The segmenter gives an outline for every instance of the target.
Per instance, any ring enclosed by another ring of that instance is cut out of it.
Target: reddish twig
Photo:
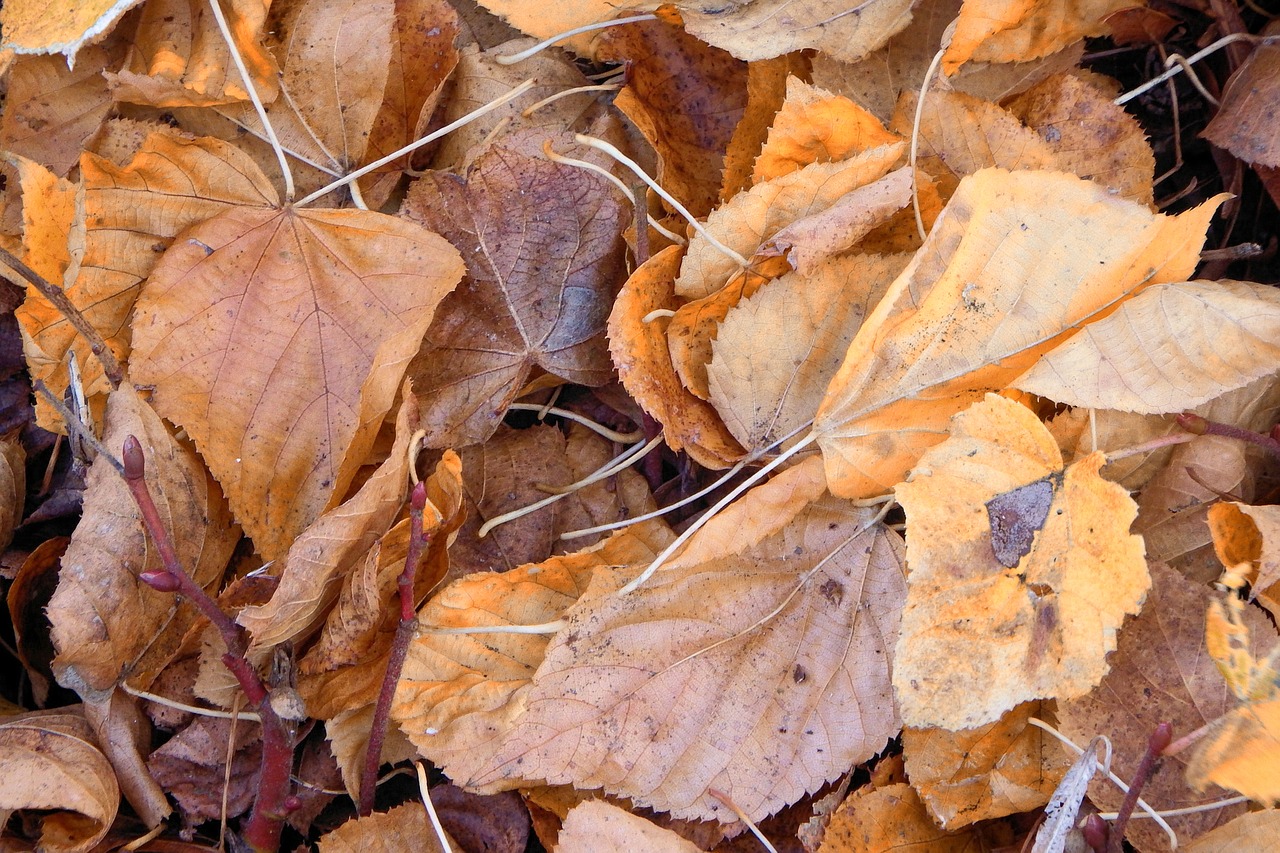
[[[1196,435],[1217,435],[1245,441],[1261,447],[1273,455],[1280,458],[1280,440],[1272,436],[1255,432],[1231,425],[1209,420],[1193,413],[1186,412],[1177,416],[1177,422],[1184,429]]]
[[[258,793],[250,819],[243,828],[242,837],[250,849],[264,852],[277,850],[284,819],[299,803],[291,794],[291,775],[294,750],[293,730],[289,722],[281,718],[271,704],[269,692],[247,657],[248,644],[243,630],[184,570],[145,481],[145,456],[138,440],[130,434],[125,440],[123,450],[123,478],[140,511],[142,521],[161,558],[163,570],[142,572],[138,578],[158,591],[175,593],[186,598],[217,628],[227,648],[221,660],[235,676],[247,698],[260,714],[263,746]]]
[[[1172,725],[1167,722],[1160,722],[1149,739],[1147,749],[1134,774],[1115,820],[1110,827],[1110,835],[1107,849],[1109,853],[1122,853],[1126,826],[1137,804],[1142,789],[1154,773],[1163,752],[1172,740]]]
[[[1086,844],[1093,853],[1106,853],[1109,837],[1109,828],[1106,822],[1095,812],[1089,815],[1085,820],[1081,830],[1083,838]]]
[[[382,746],[389,721],[390,707],[415,629],[417,620],[414,597],[414,588],[416,572],[429,538],[423,531],[423,519],[426,500],[426,490],[424,482],[418,482],[412,491],[410,501],[410,539],[404,568],[398,579],[400,619],[392,645],[386,670],[375,708],[360,786],[359,815],[364,816],[372,813]]]

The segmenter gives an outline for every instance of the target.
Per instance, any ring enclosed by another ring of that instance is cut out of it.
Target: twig
[[[0,247],[0,262],[19,274],[34,287],[59,311],[87,343],[103,367],[104,373],[113,388],[118,387],[123,378],[123,371],[113,352],[98,331],[69,299],[61,287],[54,285],[8,251]]]
[[[125,440],[123,450],[123,478],[141,514],[142,521],[161,558],[163,570],[142,572],[138,578],[154,589],[182,595],[200,610],[218,630],[227,648],[221,660],[236,678],[249,701],[256,707],[261,720],[263,745],[258,793],[251,816],[241,835],[250,849],[264,853],[277,851],[284,819],[299,803],[291,794],[291,774],[294,749],[292,728],[271,705],[270,694],[246,656],[248,644],[243,630],[184,570],[150,493],[145,478],[145,455],[138,440],[130,434]]]
[[[1134,773],[1130,786],[1124,797],[1116,819],[1111,825],[1108,846],[1108,853],[1122,853],[1125,830],[1137,804],[1142,789],[1152,776],[1163,751],[1172,741],[1172,725],[1167,722],[1160,722],[1156,727],[1149,739],[1147,749]]]
[[[1196,435],[1216,435],[1233,438],[1257,445],[1275,456],[1280,457],[1280,441],[1273,437],[1232,425],[1209,420],[1190,412],[1177,415],[1177,423],[1184,429]]]
[[[122,477],[124,473],[124,466],[93,434],[68,407],[51,392],[42,380],[36,378],[33,382],[33,388],[40,393],[62,418],[69,431],[96,450],[100,457],[104,458]]]
[[[398,580],[400,608],[400,621],[393,641],[387,666],[376,705],[361,779],[359,813],[363,817],[372,813],[382,746],[389,720],[390,707],[415,629],[417,620],[414,597],[414,585],[417,568],[429,539],[423,532],[423,519],[426,500],[426,486],[420,481],[413,488],[410,500],[410,539],[404,568]]]

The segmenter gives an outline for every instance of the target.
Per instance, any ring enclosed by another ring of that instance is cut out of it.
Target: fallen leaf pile
[[[1131,850],[1272,849],[1280,845],[1280,517],[1274,504],[1280,433],[1280,296],[1276,290],[1277,26],[1253,2],[134,0],[111,3],[7,2],[0,11],[0,577],[5,578],[15,674],[0,695],[0,846],[14,850],[217,849],[220,832],[243,833],[263,786],[286,785],[286,843],[320,850],[746,850],[749,828],[783,850],[843,851],[1087,848],[1081,821],[1119,810],[1124,796],[1101,772],[1099,735],[1112,743],[1111,772],[1144,785],[1142,806],[1176,816],[1115,824]],[[146,458],[145,484],[192,582],[246,633],[245,664],[269,687],[269,714],[224,663],[236,648],[197,605],[163,588],[166,560],[112,459],[135,436]],[[1221,52],[1134,100],[1104,71],[1152,76],[1222,36]],[[416,767],[421,789],[380,775],[374,814],[356,815],[370,769]],[[286,719],[294,749],[272,778],[271,726]],[[1176,739],[1153,772],[1147,743],[1162,722]]]

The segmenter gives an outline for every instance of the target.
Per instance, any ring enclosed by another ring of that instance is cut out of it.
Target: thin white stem
[[[777,853],[776,849],[744,811],[725,793],[711,787],[707,793],[729,807],[743,824],[747,827],[765,849],[770,853]]]
[[[633,198],[631,191],[619,178],[599,165],[583,160],[560,155],[551,148],[550,140],[546,140],[543,145],[544,154],[554,162],[560,163],[593,172],[600,175],[615,185],[629,201]],[[647,224],[670,241],[678,245],[687,245],[687,240],[666,228],[657,221],[647,217]]]
[[[726,246],[710,234],[702,224],[677,200],[664,189],[637,164],[608,142],[597,138],[581,134],[575,134],[575,139],[580,143],[604,152],[629,169],[635,174],[687,220],[694,229],[715,248],[731,259],[739,266],[745,269],[749,268],[748,260],[731,248]]]
[[[528,118],[539,109],[565,97],[577,94],[604,91],[617,91],[621,88],[621,84],[594,84],[567,89],[552,94],[522,111],[521,117]]]
[[[661,318],[671,318],[676,316],[676,311],[669,309],[654,309],[646,314],[642,319],[642,323],[647,324]]]
[[[592,31],[630,23],[653,20],[657,20],[657,16],[651,13],[631,17],[585,25],[558,34],[523,51],[512,55],[496,57],[494,61],[501,65],[510,65],[527,59],[560,41],[581,34]]]
[[[630,526],[637,523],[664,515],[700,498],[719,487],[727,477],[732,476],[745,467],[746,461],[737,463],[722,476],[704,488],[672,504],[657,510],[632,518],[603,525],[571,531],[561,534],[559,539],[564,541]]]
[[[944,51],[940,49],[934,56],[925,74],[918,97],[913,122],[909,158],[911,174],[912,205],[919,236],[922,242],[928,238],[920,209],[916,163],[918,154],[919,132],[927,91],[943,57]]]
[[[282,77],[279,83],[281,96],[288,108],[292,110],[297,120],[315,145],[329,160],[336,172],[340,174],[343,167],[343,162],[331,152],[312,127],[293,99]]]
[[[815,441],[818,434],[810,432],[807,436],[763,466],[750,477],[745,480],[714,505],[676,538],[642,573],[618,591],[617,595],[626,595],[638,588],[647,580],[678,550],[699,530],[741,494],[762,480],[766,475]]]
[[[1165,72],[1140,86],[1121,95],[1114,100],[1115,105],[1122,105],[1145,93],[1161,83],[1184,71],[1185,67],[1192,65],[1233,42],[1244,41],[1255,43],[1267,43],[1276,37],[1260,37],[1245,33],[1233,33],[1219,39],[1181,62],[1177,62]],[[1173,60],[1172,55],[1166,64]]]
[[[644,435],[643,431],[639,430],[628,433],[621,433],[608,428],[577,413],[556,407],[545,407],[539,404],[525,403],[513,403],[508,408],[512,410],[539,412],[539,421],[547,415],[561,417],[581,424],[609,440],[624,444],[634,444],[642,440]]]
[[[447,835],[434,808],[430,795],[428,781],[423,761],[415,762],[421,798],[442,850],[446,853],[452,853],[452,849]]]
[[[663,438],[660,434],[648,443],[631,448],[592,474],[568,487],[566,491],[552,495],[525,507],[502,514],[486,522],[479,530],[477,536],[482,539],[495,527],[536,511],[558,501],[580,489],[611,476],[637,461],[660,444]]]
[[[471,626],[448,627],[420,626],[419,633],[424,634],[450,635],[485,634],[555,634],[565,627],[567,623],[563,618],[553,622],[531,625]]]
[[[130,687],[127,683],[121,682],[120,686],[131,695],[163,706],[190,713],[194,715],[220,719],[242,719],[260,723],[260,716],[255,712],[243,711],[236,713],[198,707],[186,704],[152,693]]]
[[[286,155],[331,177],[341,177],[341,171],[323,165],[314,161],[302,154],[282,145],[281,149]],[[238,127],[242,130],[270,145],[270,139],[261,131],[223,112],[219,111],[220,116]]]
[[[293,207],[301,207],[391,162],[407,153],[411,152],[458,128],[463,126],[512,100],[532,88],[535,81],[529,78],[503,95],[440,129],[348,174],[317,190],[296,203]]]
[[[1234,805],[1249,802],[1249,797],[1237,796],[1206,803],[1201,805],[1168,810],[1161,810],[1156,813],[1165,818],[1182,816],[1220,809]],[[1117,812],[1103,812],[1098,815],[1105,820],[1114,820],[1119,816]],[[1135,819],[1150,819],[1149,815],[1143,812],[1136,812],[1130,818]]]
[[[284,152],[277,138],[255,85],[231,32],[218,0],[209,0],[213,14],[235,65],[243,80],[246,90],[263,125],[263,129],[279,163],[285,188],[285,203],[291,202],[295,192],[293,177]]]

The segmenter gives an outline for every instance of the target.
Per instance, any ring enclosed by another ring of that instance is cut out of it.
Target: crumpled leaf
[[[750,61],[766,59],[811,47],[845,61],[854,61],[879,47],[910,22],[913,0],[870,0],[852,8],[835,0],[746,0],[727,5],[716,0],[677,0],[674,4],[681,14],[687,31],[713,45],[724,49],[739,58]]]
[[[162,561],[121,476],[100,457],[90,470],[85,498],[85,513],[64,555],[57,589],[48,607],[52,638],[58,651],[53,667],[59,682],[90,700],[103,702],[121,678],[144,690],[175,654],[186,631],[199,617],[194,605],[171,593],[157,591],[138,580],[138,572],[161,570]],[[159,417],[126,382],[109,398],[103,443],[118,455],[127,435],[138,438],[146,458],[146,481],[181,563],[196,583],[215,593],[240,535],[231,518],[227,502],[190,445],[174,438]]]
[[[428,447],[462,446],[488,439],[536,365],[567,381],[593,386],[607,382],[611,374],[603,333],[622,263],[621,232],[627,212],[599,176],[497,145],[478,158],[465,179],[446,173],[432,172],[415,182],[406,201],[405,216],[439,232],[463,252],[468,272],[461,285],[441,306],[408,373],[423,405],[422,420]]]
[[[233,208],[186,231],[186,239],[170,248],[145,283],[134,318],[133,378],[155,388],[154,407],[190,433],[260,554],[269,560],[281,556],[335,494],[343,495],[354,471],[341,465],[361,421],[378,423],[389,407],[399,371],[417,347],[438,303],[462,276],[461,258],[444,240],[413,223],[370,211],[256,208]],[[362,385],[377,365],[386,365],[377,378],[383,387],[378,406],[363,412],[368,395]]]
[[[261,754],[260,727],[241,721],[234,729],[234,740],[231,720],[196,716],[166,743],[151,753],[146,764],[152,776],[176,801],[185,819],[194,822],[218,819],[223,813],[223,788],[227,787],[225,808],[227,816],[236,816],[249,810],[259,789]],[[226,764],[229,742],[233,743],[229,783],[226,787],[227,771]]]
[[[1246,849],[1248,845],[1257,843],[1265,847],[1280,843],[1280,809],[1265,809],[1244,814],[1229,823],[1193,840],[1189,845],[1182,849],[1186,853],[1226,853]]]
[[[32,712],[14,717],[0,718],[0,815],[19,808],[47,811],[43,816],[40,849],[58,853],[86,853],[105,837],[117,813],[120,794],[111,765],[97,747],[91,728],[81,715],[65,710],[58,712]]]
[[[197,0],[152,0],[145,5],[130,43],[130,53],[123,67],[105,74],[116,100],[162,107],[205,106],[249,100],[248,92],[208,4]],[[278,96],[279,83],[277,62],[263,42],[271,0],[229,0],[221,5],[238,52],[250,73],[254,87],[266,104]]]
[[[621,381],[628,392],[663,428],[664,441],[675,451],[685,450],[697,463],[712,469],[724,469],[745,454],[744,450],[729,432],[714,408],[686,388],[675,371],[667,339],[665,318],[645,319],[655,310],[675,310],[680,304],[675,296],[674,283],[684,254],[679,247],[671,246],[651,257],[630,276],[614,302],[608,325],[610,351]]]
[[[719,327],[712,349],[713,359],[707,366],[711,400],[733,436],[746,448],[761,451],[813,419],[820,401],[862,322],[909,260],[907,255],[876,256],[856,255],[829,258],[807,275],[795,271],[778,278],[730,310]]]
[[[320,853],[445,853],[422,802],[407,802],[384,813],[376,813],[350,820],[323,836],[316,845]],[[450,850],[457,850],[456,843],[446,835]]]
[[[590,800],[571,809],[562,825],[556,849],[562,853],[593,853],[606,850],[645,850],[654,853],[694,853],[702,849],[672,831],[605,801]]]
[[[1087,787],[1099,767],[1099,753],[1103,745],[1102,736],[1097,736],[1090,740],[1088,745],[1063,777],[1045,808],[1045,819],[1036,833],[1034,844],[1034,853],[1063,853],[1069,841],[1069,836],[1076,830],[1078,814],[1085,798]]]
[[[926,850],[930,853],[964,853],[993,846],[981,828],[968,828],[951,832],[938,828],[912,786],[902,782],[878,787],[868,786],[847,798],[833,813],[818,853],[878,853],[891,850]]]
[[[1170,283],[1151,287],[1120,306],[1118,310],[1043,356],[1031,369],[1012,383],[1013,387],[1074,406],[1155,414],[1190,410],[1224,393],[1274,373],[1280,358],[1280,294],[1275,287],[1237,281],[1221,280]]]
[[[958,730],[988,723],[1019,703],[1035,698],[1069,698],[1089,692],[1109,669],[1105,654],[1115,649],[1117,631],[1126,614],[1138,612],[1150,583],[1140,538],[1127,532],[1138,509],[1125,490],[1096,476],[1104,457],[1098,452],[1063,469],[1060,453],[1047,430],[1027,408],[1004,398],[990,395],[955,418],[950,439],[923,454],[910,479],[894,491],[908,517],[909,592],[895,658],[894,687],[905,724]],[[1012,554],[1002,553],[1002,530],[1019,511],[1025,537]],[[1000,515],[992,502],[1028,494],[1028,499],[1008,501]]]
[[[1175,737],[1197,730],[1234,707],[1234,700],[1204,649],[1205,610],[1211,595],[1210,587],[1192,582],[1161,563],[1149,564],[1153,584],[1141,613],[1124,626],[1110,661],[1111,669],[1096,689],[1084,697],[1058,703],[1058,728],[1078,744],[1104,731],[1113,742],[1112,770],[1122,778],[1131,778],[1147,748],[1149,737],[1159,722],[1171,723]],[[1201,806],[1227,796],[1217,788],[1200,794],[1191,789],[1183,778],[1188,756],[1186,752],[1164,758],[1144,787],[1144,799],[1172,810]],[[1181,838],[1197,837],[1244,811],[1241,805],[1166,818]],[[1169,850],[1167,835],[1149,821],[1133,821],[1126,830],[1130,842],[1145,851]],[[1109,780],[1097,778],[1089,786],[1089,797],[1102,810],[1117,810],[1124,796]],[[1249,615],[1250,625],[1261,629],[1266,619],[1260,612]],[[1255,640],[1254,652],[1261,651]]]
[[[1036,809],[1046,804],[1068,763],[1059,744],[1046,733],[1028,722],[1028,717],[1052,718],[1047,702],[1027,702],[1014,707],[992,723],[956,732],[940,728],[903,728],[902,739],[907,771],[913,787],[943,828],[954,829],[980,821]]]
[[[1099,186],[1065,174],[985,169],[963,180],[919,251],[860,329],[815,418],[814,430],[827,463],[827,479],[835,494],[860,498],[882,493],[901,481],[920,453],[946,436],[951,416],[987,392],[1003,389],[1043,353],[1138,289],[1162,281],[1181,279],[1195,265],[1215,200],[1175,218],[1162,217],[1135,203],[1116,199]]]
[[[726,148],[746,105],[747,65],[691,36],[673,24],[658,20],[611,28],[602,32],[596,43],[596,61],[627,63],[626,83],[613,102],[630,119],[658,153],[657,182],[698,217],[705,217],[719,199]]]
[[[12,50],[19,54],[64,54],[68,65],[73,66],[80,50],[105,38],[127,11],[140,4],[141,0],[89,0],[67,4],[59,9],[57,14],[50,14],[50,5],[42,0],[11,0],[0,7],[0,30],[3,34],[0,50]]]
[[[470,773],[465,783],[480,790],[504,789],[531,780],[603,789],[681,818],[734,820],[722,801],[708,792],[715,787],[757,821],[876,753],[899,728],[888,685],[889,646],[894,638],[904,580],[893,533],[873,523],[875,511],[828,499],[802,504],[777,535],[744,546],[740,513],[729,512],[712,521],[714,541],[739,534],[713,555],[680,556],[638,590],[623,597],[610,593],[642,564],[609,576],[598,571],[590,592],[565,614],[566,625],[554,636],[524,700],[524,710],[493,755]],[[797,483],[822,483],[817,459],[787,471],[739,502],[743,512],[779,490],[790,493]]]
[[[942,71],[950,76],[965,62],[1008,62],[1047,56],[1085,37],[1106,34],[1105,17],[1133,4],[1127,0],[965,0],[942,62]]]

